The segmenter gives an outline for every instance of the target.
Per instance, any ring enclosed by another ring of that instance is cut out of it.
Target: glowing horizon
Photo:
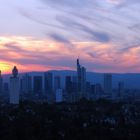
[[[76,60],[79,55],[80,57],[81,63],[86,67],[88,71],[101,72],[108,72],[117,73],[122,72],[120,73],[129,72],[133,72],[133,71],[129,70],[129,67],[133,67],[134,64],[138,66],[140,62],[138,58],[139,58],[140,53],[139,55],[140,48],[139,46],[135,47],[132,47],[128,49],[124,52],[121,50],[114,49],[114,45],[110,43],[111,44],[107,43],[91,42],[72,42],[71,45],[75,47],[73,47],[67,46],[67,43],[63,43],[45,40],[40,40],[34,39],[30,37],[23,37],[10,36],[6,37],[0,37],[0,50],[1,48],[0,56],[1,54],[0,62],[0,66],[1,70],[5,73],[9,73],[14,65],[18,67],[21,72],[36,71],[59,70],[75,70],[76,68]],[[134,67],[134,73],[135,72],[139,72],[140,68]],[[77,55],[74,54],[79,54]]]

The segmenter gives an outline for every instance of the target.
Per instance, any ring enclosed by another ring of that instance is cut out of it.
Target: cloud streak
[[[97,0],[71,0],[73,1],[67,0],[38,0],[38,2],[42,2],[42,8],[36,8],[29,9],[22,7],[17,8],[17,11],[23,16],[30,20],[45,26],[43,34],[48,37],[60,42],[60,40],[69,43],[72,41],[83,41],[105,43],[110,42],[121,48],[124,48],[131,45],[135,43],[136,44],[140,43],[139,32],[139,23],[140,19],[139,14],[140,10],[139,8],[140,4],[140,0],[101,0],[103,1]]]
[[[2,35],[0,38],[0,55],[1,65],[9,63],[10,65],[17,64],[24,70],[31,70],[30,66],[35,67],[38,71],[39,67],[44,70],[45,69],[51,68],[64,69],[62,68],[71,69],[75,69],[75,60],[79,54],[82,61],[88,69],[89,71],[108,72],[132,72],[130,71],[138,72],[140,69],[138,66],[139,62],[140,42],[140,38],[139,36],[140,32],[139,28],[140,20],[139,12],[140,13],[140,0],[38,0],[34,1],[35,5],[30,1],[30,6],[20,5],[18,1],[12,0],[21,6],[14,6],[19,17],[18,21],[22,20],[22,26],[25,22],[25,25],[29,27],[27,28],[24,26],[20,27],[18,24],[11,25],[11,27],[16,26],[21,30],[16,31],[12,28],[16,36],[8,36]],[[37,34],[41,34],[43,35],[39,38],[33,33],[34,29]],[[32,36],[28,38],[27,36],[31,36],[27,33],[31,31]],[[23,33],[21,35],[19,31]],[[8,29],[8,33],[10,32]]]
[[[88,71],[105,72],[133,72],[133,71],[138,72],[139,69],[138,66],[140,62],[139,58],[140,56],[140,49],[139,45],[133,46],[130,47],[122,50],[118,49],[114,49],[114,45],[110,43],[106,43],[86,42],[71,42],[74,44],[73,51],[70,50],[69,47],[57,42],[44,40],[37,40],[32,38],[20,37],[21,39],[18,37],[7,36],[9,37],[0,37],[0,49],[1,49],[0,53],[0,57],[1,65],[5,66],[7,67],[7,71],[14,65],[15,65],[19,66],[21,72],[22,71],[32,71],[32,70],[36,71],[52,69],[60,69],[58,70],[64,69],[75,70],[75,61],[77,57],[78,56],[74,54],[79,54],[80,57],[83,64],[87,69]],[[136,70],[134,67],[132,71],[132,69],[133,65],[135,67],[136,65]],[[63,39],[62,40],[64,43]],[[6,65],[9,64],[8,66]]]
[[[139,43],[139,31],[137,30],[139,27],[139,23],[140,19],[138,14],[140,11],[139,7],[140,5],[140,1],[138,0],[101,0],[103,1],[95,0],[76,0],[72,1],[66,0],[40,0],[47,5],[45,6],[48,7],[55,12],[52,12],[52,16],[55,21],[56,25],[60,25],[64,29],[66,29],[66,31],[60,31],[62,36],[66,36],[68,41],[69,40],[73,40],[77,41],[85,39],[86,41],[105,42],[109,42],[109,41],[116,44],[121,48],[129,46],[132,42]],[[131,27],[136,29],[135,30],[131,29]],[[44,13],[46,12],[44,9]],[[78,37],[75,35],[76,33]],[[46,15],[47,17],[47,12]]]

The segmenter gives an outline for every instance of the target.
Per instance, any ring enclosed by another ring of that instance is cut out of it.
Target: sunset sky
[[[18,67],[20,72],[31,71],[44,71],[53,69],[60,70],[75,70],[76,66],[76,59],[79,55],[82,64],[87,68],[87,71],[104,72],[119,72],[123,73],[128,72],[140,72],[140,4],[140,0],[0,0],[0,68],[3,73],[9,73],[14,65]]]

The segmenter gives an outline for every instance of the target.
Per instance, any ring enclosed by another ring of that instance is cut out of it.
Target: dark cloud
[[[95,39],[95,40],[99,42],[103,42],[106,43],[110,41],[110,37],[107,33],[95,31],[89,30],[85,30],[92,35],[93,35],[93,37],[91,36],[94,41],[94,37]]]
[[[72,42],[68,40],[68,39],[64,37],[65,36],[57,33],[53,33],[51,34],[47,34],[47,36],[48,36],[55,41],[63,44],[69,49],[72,51],[73,47],[74,49],[74,44],[72,44]]]
[[[89,55],[92,59],[93,57],[93,59],[98,57],[97,54],[90,52],[88,52],[87,55]]]
[[[27,52],[19,46],[16,42],[9,42],[3,45],[3,46],[8,49],[8,51],[21,52]]]
[[[140,1],[138,0],[121,0],[123,1],[120,0],[120,3],[115,7],[118,8],[125,8],[126,6],[135,5],[135,4],[140,3]]]
[[[58,16],[56,17],[57,21],[58,21],[64,26],[68,29],[71,30],[78,30],[80,32],[84,32],[88,34],[92,40],[95,40],[101,42],[109,42],[110,40],[110,38],[108,34],[103,32],[97,31],[96,31],[93,29],[92,29],[89,27],[77,21],[75,21],[72,19],[68,17],[60,16]]]
[[[39,14],[40,10],[35,10],[33,11],[29,9],[21,8],[17,8],[19,13],[23,16],[35,22],[46,26],[44,34],[48,37],[58,42],[64,43],[67,46],[73,47],[72,46],[71,40],[78,41],[96,41],[102,43],[107,43],[111,42],[112,44],[116,44],[120,47],[130,43],[130,40],[125,36],[131,36],[129,37],[134,38],[133,41],[136,42],[139,35],[139,24],[135,24],[140,20],[136,13],[139,13],[138,7],[140,7],[135,5],[140,3],[140,0],[101,0],[103,1],[96,0],[37,0],[43,2],[43,7],[45,7],[41,11],[43,15]],[[136,10],[134,7],[132,6],[136,6]]]
[[[128,27],[129,29],[133,31],[140,32],[140,23],[136,23],[138,24],[135,24],[131,26]]]
[[[65,30],[65,28],[61,26],[54,24],[51,23],[51,24],[48,22],[44,20],[42,20],[34,14],[32,13],[30,13],[30,11],[20,8],[17,8],[18,11],[20,15],[21,15],[32,21],[36,22],[40,24],[55,28],[58,28],[62,30]]]
[[[43,2],[47,4],[50,4],[52,6],[60,7],[64,6],[68,8],[69,7],[74,8],[78,8],[79,6],[80,9],[85,8],[91,4],[95,3],[91,0],[40,0]]]
[[[48,55],[46,57],[46,52],[38,52],[34,50],[35,51],[30,51],[25,49],[27,48],[24,49],[20,46],[21,45],[15,42],[8,42],[4,44],[2,44],[3,48],[4,49],[0,51],[0,60],[2,60],[10,62],[22,64],[22,65],[27,64],[38,64],[42,63],[43,65],[42,60],[45,63],[46,60],[49,60],[50,62],[51,58],[50,59]],[[53,52],[50,54],[53,55]],[[54,55],[56,56],[56,52]],[[20,57],[17,56],[19,55]]]
[[[129,51],[134,48],[140,48],[140,44],[134,44],[136,45],[132,45],[124,48],[119,51],[121,52],[125,52],[125,53]]]
[[[104,32],[100,31],[97,30],[87,26],[88,25],[82,24],[84,23],[79,23],[78,19],[74,19],[73,16],[75,16],[75,9],[73,13],[66,10],[65,16],[64,16],[59,13],[60,14],[56,14],[56,20],[62,24],[60,25],[56,22],[50,23],[46,18],[46,20],[39,18],[41,17],[36,16],[36,14],[30,11],[26,10],[22,8],[17,8],[18,12],[23,16],[31,20],[40,24],[46,25],[48,27],[52,27],[48,29],[51,31],[48,31],[48,36],[57,40],[57,39],[60,40],[65,36],[65,40],[62,41],[69,40],[70,38],[63,33],[62,32],[67,32],[67,34],[73,34],[70,36],[75,36],[75,32],[72,32],[72,30],[78,30],[76,33],[79,32],[79,35],[82,31],[83,32],[82,34],[75,37],[78,38],[83,38],[81,37],[85,35],[82,35],[84,33],[88,34],[88,36],[86,35],[85,34],[86,38],[90,40],[93,40],[101,42],[109,42],[110,40],[110,38],[108,34]],[[62,7],[68,6],[72,8],[76,7],[77,8],[82,6],[83,7],[88,7],[92,1],[91,0],[87,0],[89,1],[89,3],[85,0],[73,0],[75,1],[60,0],[59,2],[56,0],[45,0],[46,4],[57,5],[57,3]],[[53,34],[57,34],[55,35],[50,35],[54,32],[53,27],[64,31],[61,32],[62,35],[60,37],[60,35],[56,37],[56,35],[59,34],[61,34],[57,32],[59,31],[58,30]],[[84,17],[82,17],[78,15],[76,16],[83,19],[85,19],[85,15]],[[87,19],[91,20],[91,19],[88,15],[87,17],[86,15]],[[63,11],[65,8],[62,10]],[[71,17],[70,15],[71,13]]]
[[[17,42],[8,42],[6,43],[0,44],[3,48],[0,52],[0,60],[2,61],[6,61],[6,62],[19,64],[24,66],[31,65],[36,65],[49,66],[53,66],[51,65],[58,67],[56,66],[61,66],[66,67],[64,66],[71,65],[72,67],[72,63],[70,58],[62,55],[63,53],[61,51],[59,52],[56,50],[53,51],[53,50],[36,51],[36,49],[32,50],[30,50],[26,49],[26,46],[24,44],[23,46],[21,45]],[[57,36],[59,35],[54,36],[53,34],[53,37],[59,41],[64,42],[68,44],[69,42],[59,37]]]
[[[51,38],[56,41],[58,42],[70,44],[72,43],[61,35],[60,34],[52,33],[53,34],[49,34],[50,38]]]

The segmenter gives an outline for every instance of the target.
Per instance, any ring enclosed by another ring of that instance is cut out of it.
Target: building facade
[[[13,74],[11,78],[10,76],[10,103],[13,104],[19,104],[19,100],[20,88],[20,83],[18,75],[18,69],[16,67],[15,65],[12,71],[12,75]]]
[[[77,87],[78,93],[81,99],[82,98],[86,98],[87,97],[86,94],[86,69],[82,66],[80,65],[79,60],[78,58],[77,61]]]
[[[104,91],[105,95],[112,96],[112,74],[108,73],[107,73],[105,74],[104,75]]]

